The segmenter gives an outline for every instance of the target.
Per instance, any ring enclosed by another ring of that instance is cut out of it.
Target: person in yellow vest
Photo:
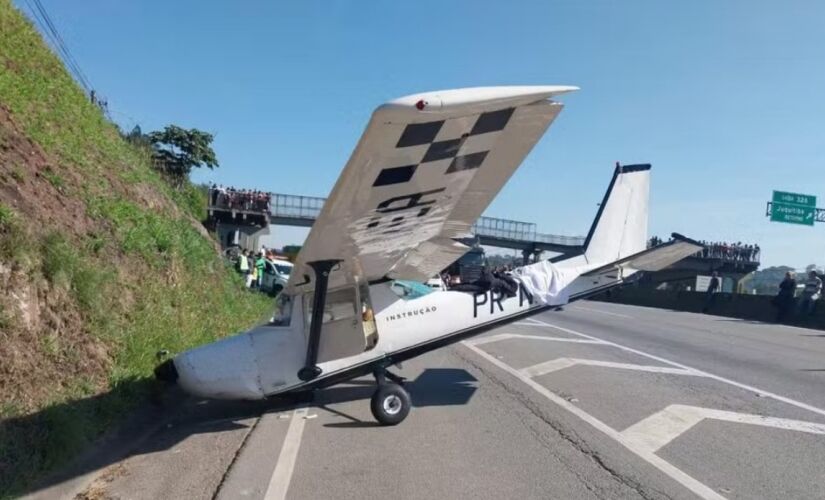
[[[250,275],[250,268],[247,254],[247,250],[243,250],[238,259],[238,269],[244,281],[245,286],[249,287],[251,279],[249,275]]]

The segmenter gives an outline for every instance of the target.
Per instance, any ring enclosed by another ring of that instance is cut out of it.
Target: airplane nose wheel
[[[371,399],[371,410],[374,417],[381,425],[396,425],[404,420],[407,416],[411,408],[411,399],[409,393],[398,383],[387,382],[387,378],[401,382],[401,378],[383,371],[376,373],[376,378],[378,382],[378,386]]]

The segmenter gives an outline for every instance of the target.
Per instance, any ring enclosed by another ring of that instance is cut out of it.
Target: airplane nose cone
[[[173,383],[177,382],[178,378],[178,373],[174,363],[174,359],[168,359],[159,365],[155,368],[154,373],[157,379],[169,383]]]

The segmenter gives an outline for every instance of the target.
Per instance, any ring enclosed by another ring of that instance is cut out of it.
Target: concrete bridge
[[[209,196],[208,214],[211,221],[224,225],[250,226],[257,231],[272,225],[311,227],[322,209],[325,198],[272,193],[268,211],[239,208],[216,204],[213,197]],[[539,233],[535,223],[488,217],[482,216],[472,227],[473,238],[483,245],[521,250],[525,258],[535,258],[543,252],[568,253],[577,252],[581,250],[585,238]]]
[[[217,197],[209,196],[208,213],[209,221],[215,228],[224,246],[232,237],[238,243],[249,248],[258,248],[257,237],[266,234],[270,225],[311,227],[321,211],[326,198],[271,193],[268,207],[255,209],[218,203]],[[581,253],[585,238],[539,233],[535,223],[481,216],[472,227],[473,239],[481,245],[521,250],[525,262],[538,260],[543,252],[566,254]],[[715,270],[737,282],[742,277],[758,268],[759,261],[745,262],[740,260],[715,257],[692,256],[658,273],[650,273],[645,280],[655,283],[692,280],[697,275],[707,275]]]

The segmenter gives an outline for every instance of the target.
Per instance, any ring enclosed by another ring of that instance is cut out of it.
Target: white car
[[[429,287],[435,290],[442,291],[446,291],[447,288],[443,280],[438,276],[429,279],[425,284]]]
[[[273,296],[277,295],[286,285],[289,279],[291,272],[294,267],[292,263],[286,260],[276,259],[272,260],[266,259],[264,272],[260,287],[261,291],[266,292]]]

